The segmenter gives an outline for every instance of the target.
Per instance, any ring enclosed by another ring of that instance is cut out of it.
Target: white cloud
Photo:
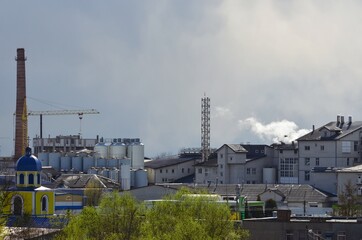
[[[271,141],[275,143],[281,141],[287,143],[289,143],[306,134],[311,131],[306,129],[300,129],[294,122],[286,120],[277,121],[271,122],[267,124],[263,124],[256,119],[252,117],[243,120],[239,120],[239,127],[242,131],[246,129],[250,130],[260,138],[265,141]]]

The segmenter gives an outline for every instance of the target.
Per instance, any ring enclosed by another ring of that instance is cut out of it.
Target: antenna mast
[[[210,98],[206,97],[206,93],[204,96],[201,100],[201,149],[202,157],[201,162],[204,162],[208,160],[208,157],[210,153]]]

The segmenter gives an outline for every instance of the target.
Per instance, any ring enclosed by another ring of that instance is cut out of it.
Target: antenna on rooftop
[[[210,98],[206,97],[206,93],[204,93],[204,97],[201,100],[201,147],[202,157],[201,162],[204,162],[208,160],[208,157],[210,153]]]

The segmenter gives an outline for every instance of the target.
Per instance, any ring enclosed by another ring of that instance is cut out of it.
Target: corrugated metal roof
[[[194,161],[200,158],[193,157],[181,158],[177,156],[172,157],[163,159],[157,159],[146,162],[145,163],[145,168],[149,168],[156,169],[169,166],[175,165],[186,162],[190,161]]]

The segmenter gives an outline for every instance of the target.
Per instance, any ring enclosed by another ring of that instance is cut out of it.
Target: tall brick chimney
[[[17,63],[17,87],[16,106],[16,110],[15,143],[15,152],[14,159],[16,160],[25,154],[25,149],[28,145],[27,117],[26,98],[26,88],[25,67],[25,63],[26,59],[25,54],[25,50],[22,48],[17,48],[17,55],[16,59]]]

